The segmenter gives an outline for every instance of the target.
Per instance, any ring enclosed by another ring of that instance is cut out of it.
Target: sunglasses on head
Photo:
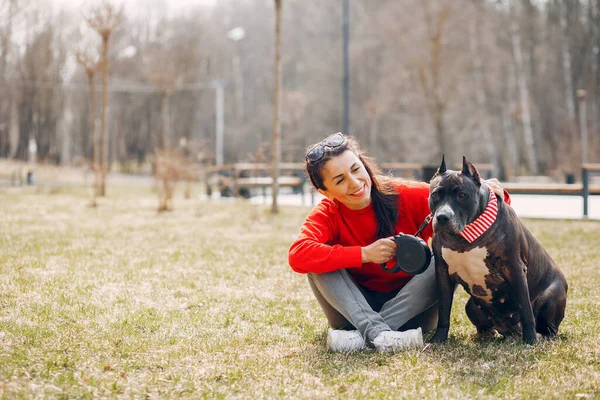
[[[341,133],[336,133],[329,136],[314,146],[308,151],[306,155],[306,159],[314,162],[320,160],[324,156],[325,152],[325,147],[336,148],[340,146],[346,142],[346,137]]]

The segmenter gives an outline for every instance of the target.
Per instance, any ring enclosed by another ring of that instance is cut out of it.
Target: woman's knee
[[[314,282],[320,280],[319,274],[314,274],[310,273],[307,274],[309,285],[315,297],[322,309],[328,321],[329,326],[333,329],[337,329],[350,330],[355,329],[351,323],[337,310],[326,299],[319,289],[317,284]]]
[[[346,273],[347,275],[347,271],[343,270],[338,270],[336,271],[327,272],[321,273],[307,273],[308,279],[313,282],[317,284],[324,284],[329,285],[334,284],[343,280],[344,279],[343,274]]]

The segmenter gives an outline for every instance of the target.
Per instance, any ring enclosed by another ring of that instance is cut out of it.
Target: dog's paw
[[[524,335],[523,338],[524,343],[528,345],[534,345],[537,339],[536,335],[535,334],[533,335]]]
[[[447,334],[440,333],[436,333],[433,337],[428,340],[428,343],[433,344],[439,344],[444,343],[447,339]]]

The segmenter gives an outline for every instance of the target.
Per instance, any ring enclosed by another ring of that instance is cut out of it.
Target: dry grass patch
[[[380,355],[371,351],[354,354],[332,354],[325,350],[326,322],[303,276],[293,273],[287,265],[287,250],[308,210],[286,207],[278,217],[269,216],[267,208],[242,202],[217,203],[180,199],[174,212],[160,215],[155,212],[155,197],[149,190],[110,192],[97,209],[86,208],[86,190],[43,194],[24,191],[0,192],[2,230],[0,240],[0,398],[54,397],[63,398],[83,397],[320,398],[594,398],[600,397],[600,276],[597,271],[600,255],[597,243],[599,221],[525,221],[564,270],[570,285],[567,314],[558,339],[527,347],[519,342],[498,339],[478,342],[462,308],[467,296],[459,289],[452,317],[450,343],[421,351]]]

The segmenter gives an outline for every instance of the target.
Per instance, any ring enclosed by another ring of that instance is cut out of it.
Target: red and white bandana
[[[490,187],[488,187],[490,194],[488,203],[483,213],[474,221],[466,226],[460,234],[465,239],[470,243],[474,241],[478,238],[493,224],[496,219],[498,211],[498,204],[496,196]]]

